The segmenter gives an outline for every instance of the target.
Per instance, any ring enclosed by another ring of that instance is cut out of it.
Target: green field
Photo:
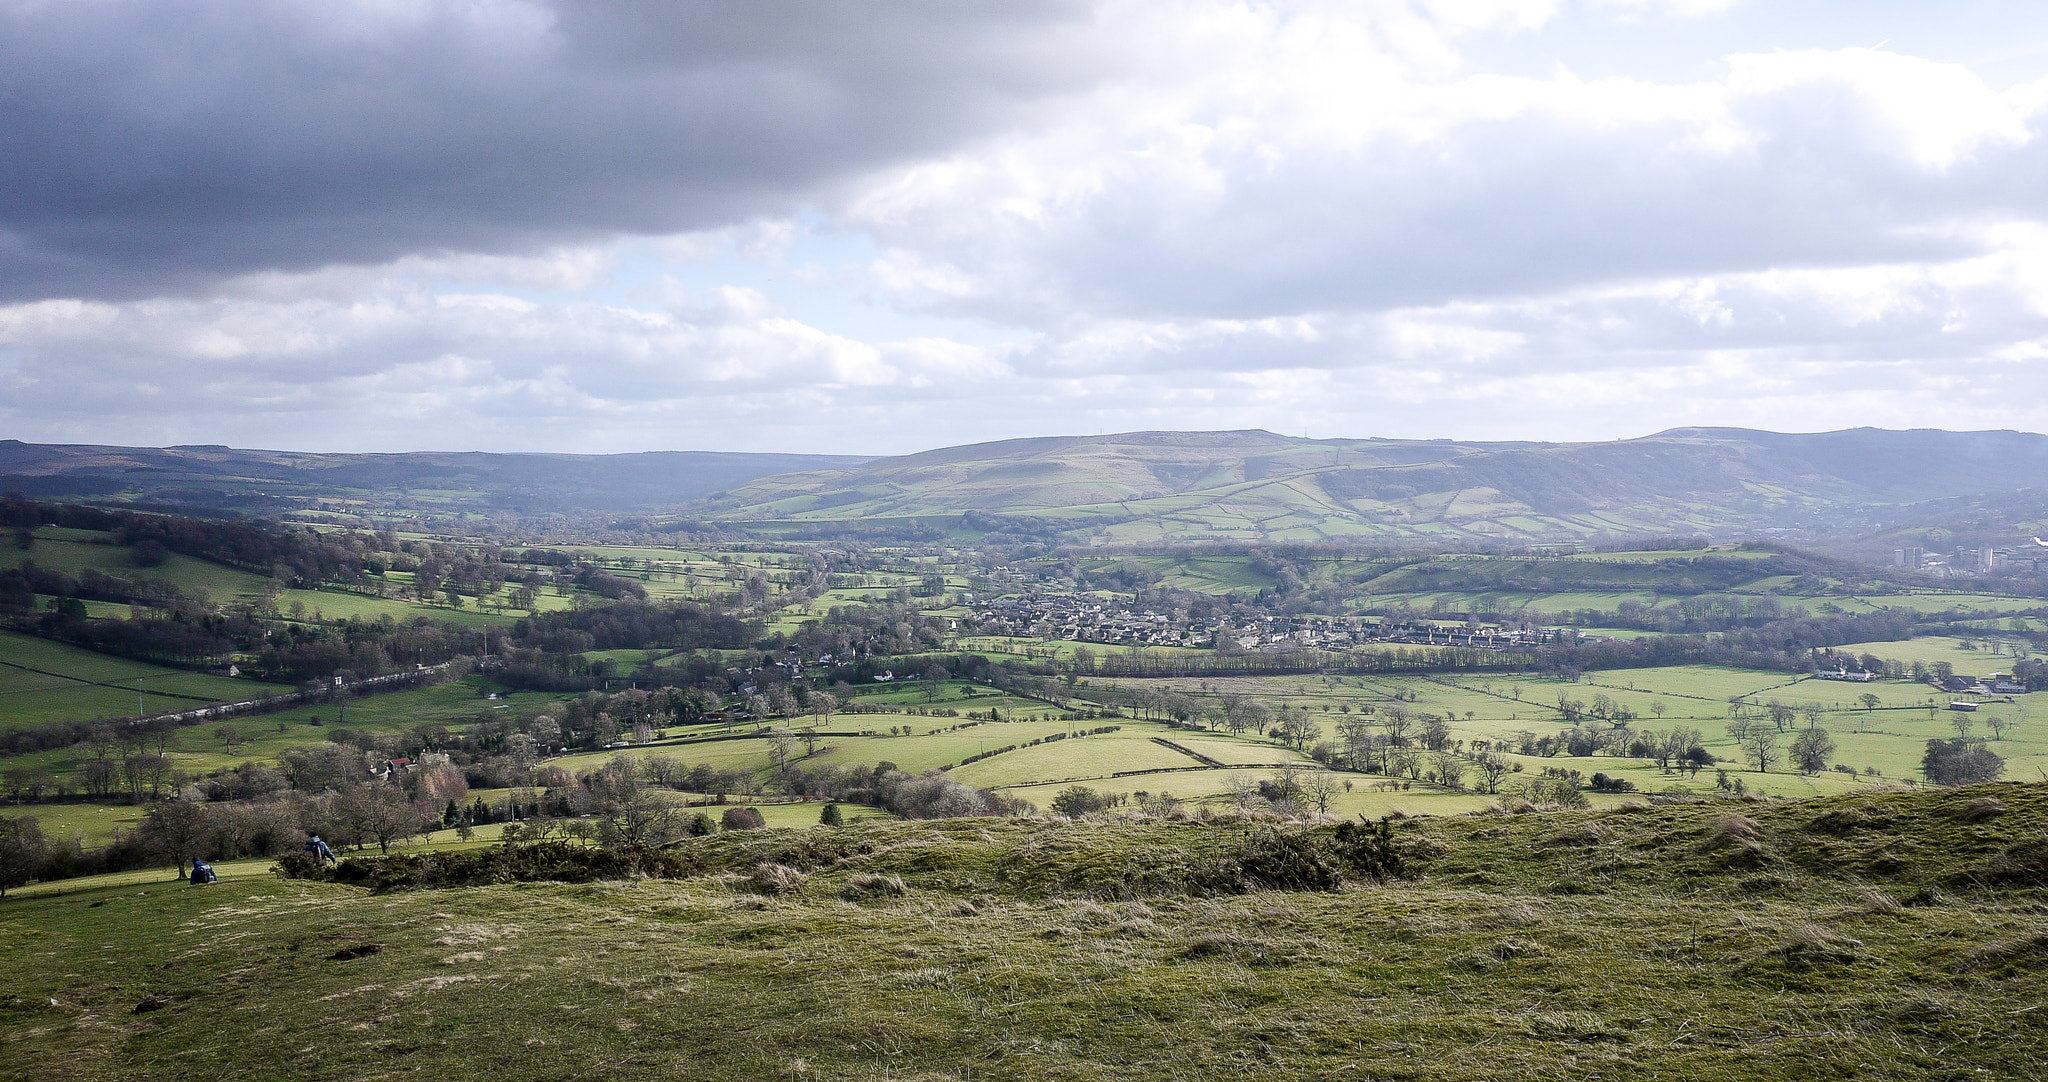
[[[246,679],[219,677],[165,668],[70,647],[43,639],[0,629],[0,703],[0,729],[17,728],[47,722],[135,716],[139,706],[148,712],[182,709],[207,703],[257,698],[291,689]]]

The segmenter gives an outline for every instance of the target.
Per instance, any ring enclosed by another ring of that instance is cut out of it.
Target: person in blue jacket
[[[307,852],[313,855],[318,862],[325,864],[336,864],[336,858],[332,850],[319,835],[315,834],[308,839],[303,848]]]
[[[195,857],[193,863],[189,881],[191,885],[201,885],[215,882],[217,878],[215,871],[207,864]]]

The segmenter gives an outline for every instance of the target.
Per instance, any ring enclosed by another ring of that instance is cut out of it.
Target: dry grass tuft
[[[793,893],[801,893],[809,877],[796,869],[775,862],[765,862],[755,866],[746,882],[751,889],[761,894],[771,896]]]
[[[1965,822],[1973,823],[2007,814],[2008,810],[2007,806],[1996,798],[1982,797],[1967,802],[1958,813],[1958,818]]]
[[[900,876],[858,873],[851,877],[846,886],[840,893],[840,897],[855,901],[874,900],[890,897],[901,897],[909,892]]]

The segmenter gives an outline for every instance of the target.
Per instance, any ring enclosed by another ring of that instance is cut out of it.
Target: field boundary
[[[1150,739],[1155,743],[1190,757],[1208,768],[1224,768],[1229,765],[1184,746],[1164,737],[1155,736]],[[1166,769],[1194,769],[1192,768],[1162,768]],[[1128,773],[1143,773],[1141,772],[1126,772]]]
[[[130,685],[93,680],[0,660],[0,665],[15,669],[53,677],[75,684],[104,687],[125,692],[135,692],[137,688]],[[175,698],[211,704],[217,700],[208,697],[143,688],[153,695],[166,698]],[[138,681],[160,678],[156,674],[134,678]],[[190,675],[184,672],[173,670],[160,675]],[[28,690],[57,690],[52,689],[23,689]]]

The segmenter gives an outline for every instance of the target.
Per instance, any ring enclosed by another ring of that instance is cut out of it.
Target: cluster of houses
[[[1937,578],[1976,578],[1995,571],[2011,572],[2028,572],[2038,570],[2048,559],[2048,547],[2037,540],[2032,544],[2005,548],[1986,546],[1959,547],[1948,552],[1932,552],[1911,548],[1893,549],[1892,564],[1898,567],[1911,567]]]
[[[1374,643],[1394,643],[1510,650],[1531,648],[1554,639],[1558,632],[1550,629],[1526,630],[1413,621],[1347,619],[1323,616],[1241,616],[1195,621],[1178,614],[1147,611],[1128,601],[1095,595],[1034,593],[981,601],[975,611],[983,633],[1119,646],[1175,646],[1209,648],[1227,643],[1241,650],[1337,649]]]

